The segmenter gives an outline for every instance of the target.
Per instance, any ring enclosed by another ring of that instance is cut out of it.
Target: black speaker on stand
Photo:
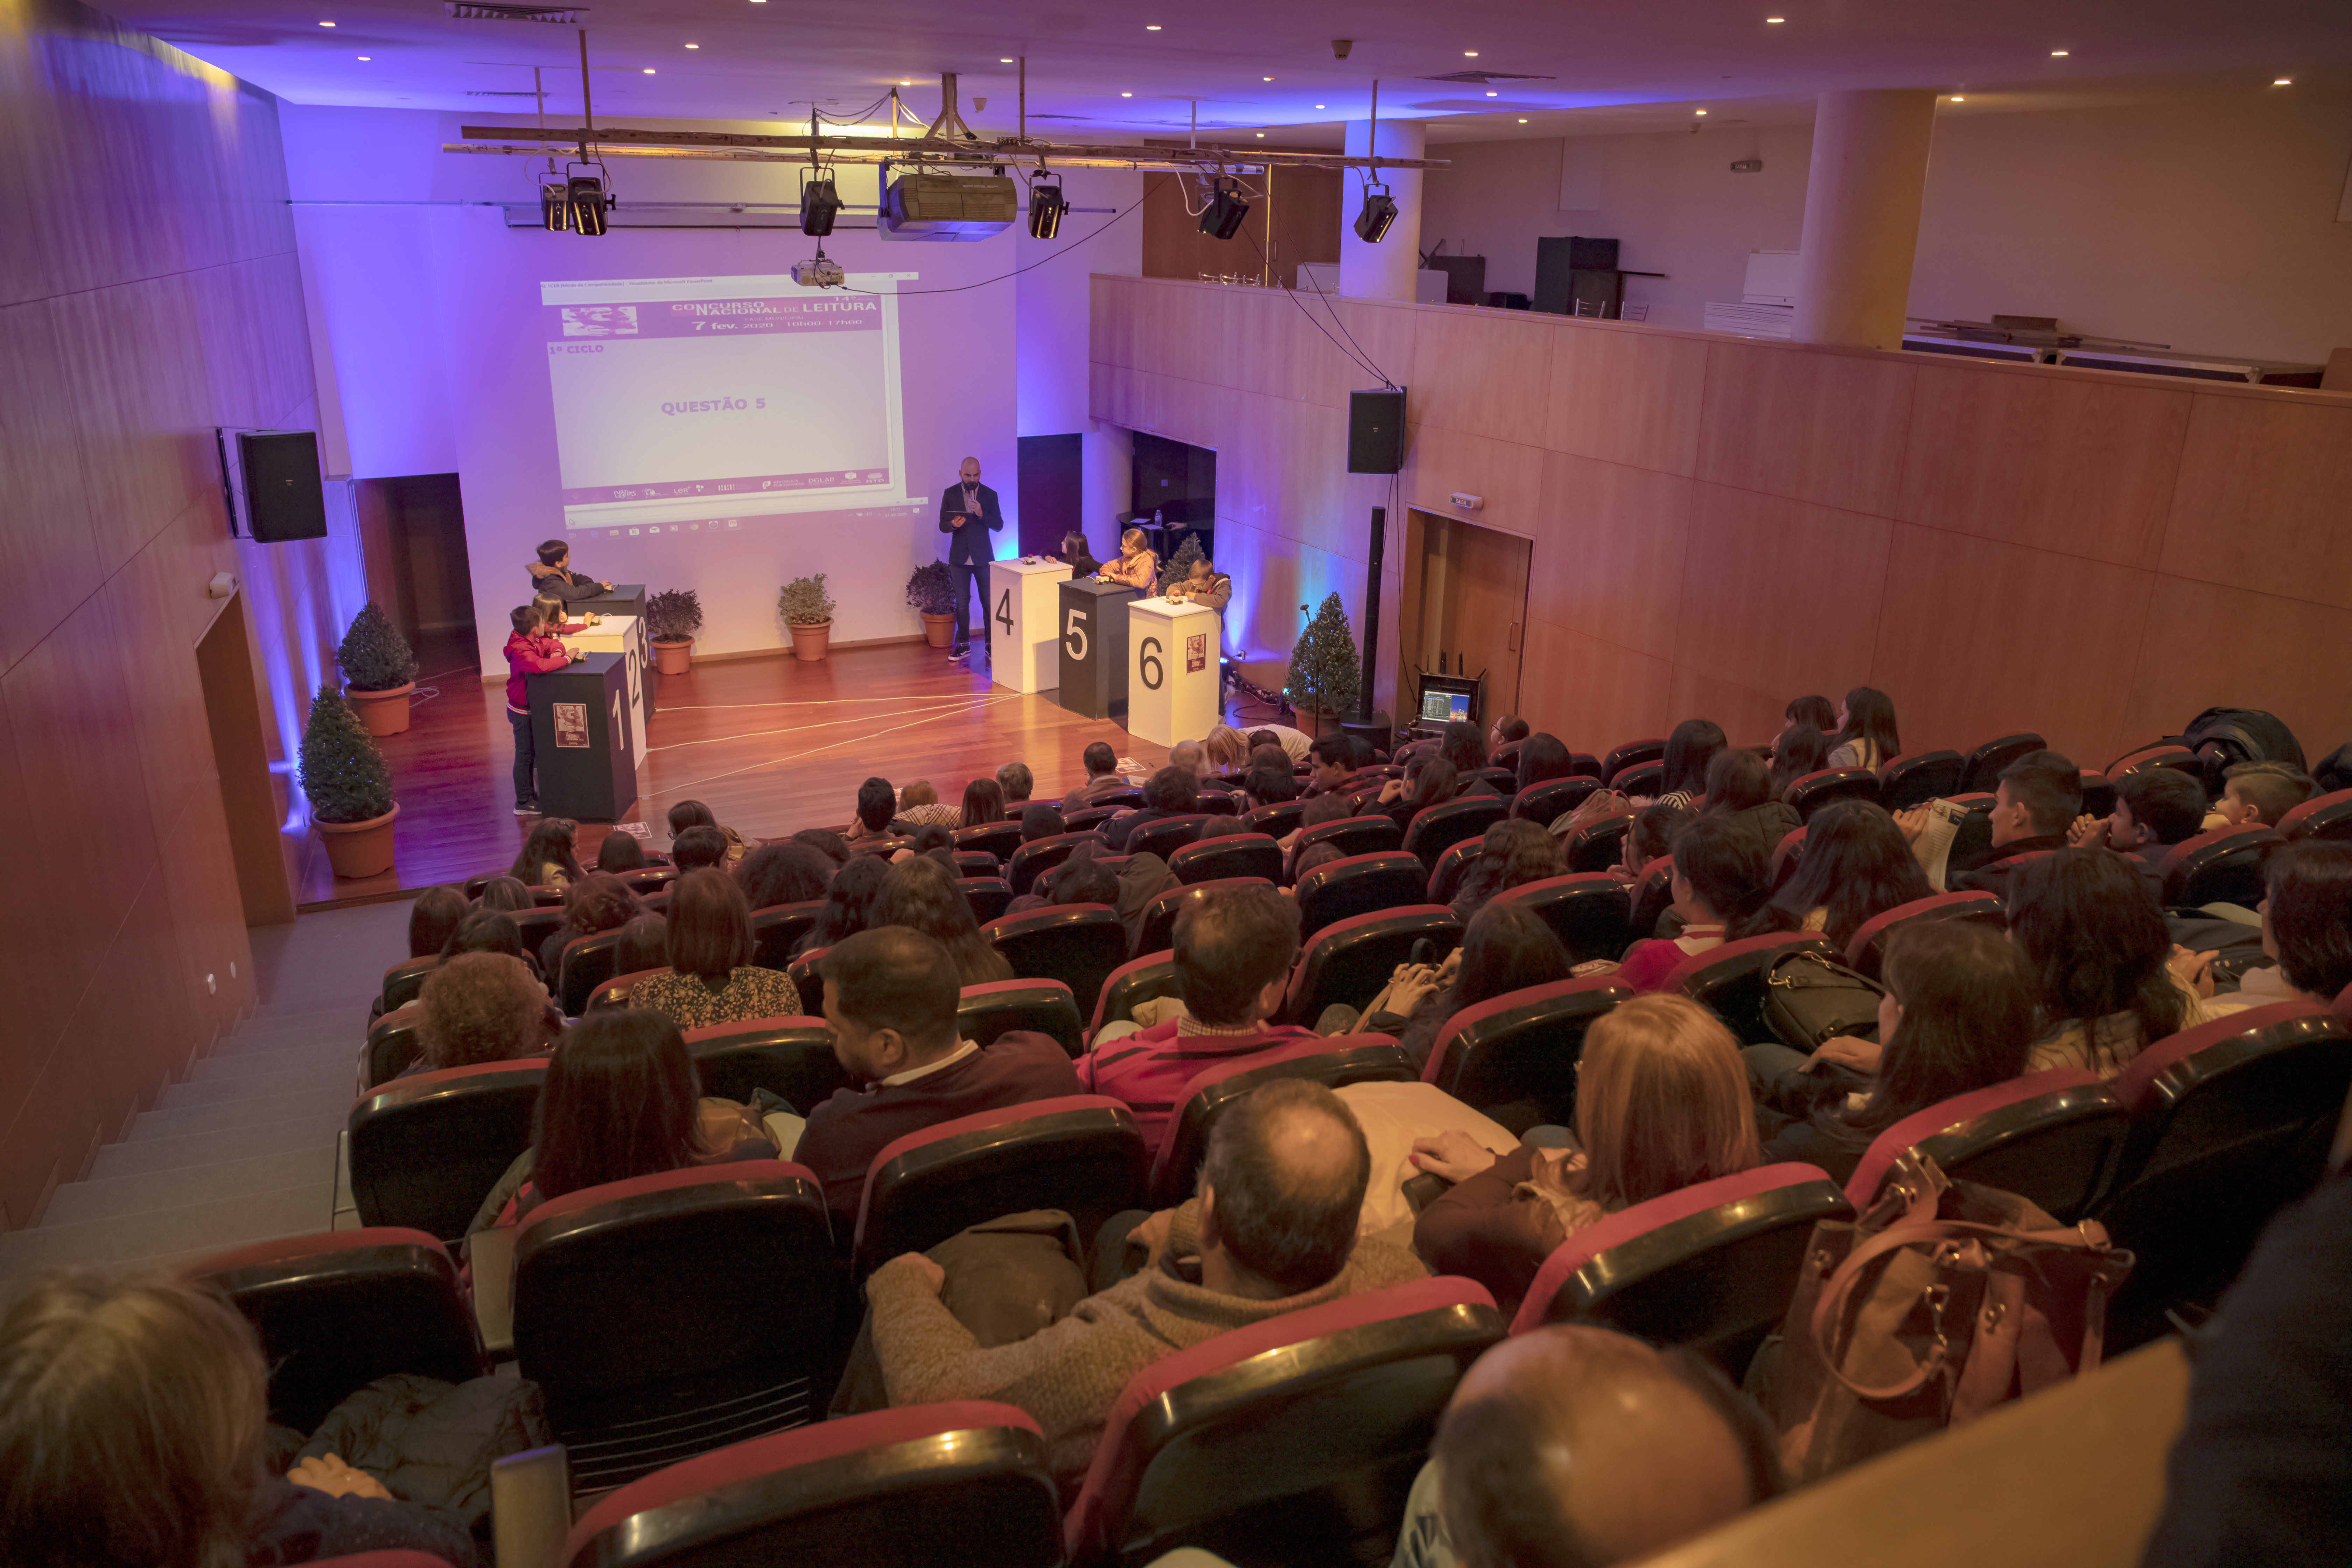
[[[256,542],[278,542],[326,537],[328,531],[316,434],[309,431],[276,432],[244,432],[236,437],[250,535]]]
[[[1403,388],[1389,388],[1350,393],[1348,471],[1351,473],[1394,474],[1402,469],[1404,452],[1405,392]]]

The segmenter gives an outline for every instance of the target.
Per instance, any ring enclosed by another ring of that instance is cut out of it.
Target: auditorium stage
[[[780,837],[804,826],[846,824],[859,782],[877,773],[898,784],[927,777],[952,805],[967,781],[1009,761],[1024,761],[1036,775],[1035,797],[1056,799],[1083,778],[1079,752],[1097,739],[1147,766],[1165,761],[1166,748],[1135,741],[1115,721],[1088,720],[1058,708],[1052,693],[1022,694],[992,685],[983,669],[950,663],[945,652],[910,642],[841,649],[815,664],[780,657],[698,663],[688,676],[661,677],[636,809],[625,820],[651,824],[650,847],[667,845],[667,809],[680,798],[702,799],[722,823],[750,837]],[[304,910],[383,900],[507,866],[520,848],[524,826],[512,814],[512,743],[500,682],[485,682],[469,668],[419,681],[438,694],[413,704],[410,731],[381,741],[400,800],[394,870],[378,879],[336,879],[306,821],[299,827],[298,902]],[[583,824],[577,854],[591,865],[605,827]],[[1257,723],[1273,718],[1252,702],[1240,711]]]

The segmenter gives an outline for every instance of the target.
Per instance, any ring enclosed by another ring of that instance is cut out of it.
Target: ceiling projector
[[[809,288],[842,287],[845,285],[846,271],[838,261],[821,256],[815,258],[793,263],[789,271],[795,283]]]

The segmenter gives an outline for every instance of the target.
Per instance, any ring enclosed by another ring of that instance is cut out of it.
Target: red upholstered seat
[[[1305,803],[1296,800],[1259,805],[1241,814],[1241,819],[1252,831],[1264,833],[1278,838],[1286,836],[1299,826]]]
[[[2033,752],[2045,749],[2046,743],[2041,734],[2028,731],[2006,735],[1983,742],[1968,753],[1958,790],[1966,793],[1994,792],[2000,772],[2011,763]]]
[[[1064,818],[1066,831],[1080,832],[1095,830],[1129,808],[1109,805],[1097,805],[1082,808],[1066,814]]]
[[[1125,847],[1129,854],[1152,853],[1165,859],[1181,848],[1194,842],[1207,818],[1206,814],[1196,812],[1151,820],[1135,828],[1129,833]]]
[[[1223,835],[1185,844],[1167,856],[1170,869],[1181,882],[1188,885],[1240,878],[1253,878],[1276,883],[1282,877],[1284,862],[1283,849],[1273,837],[1262,833]]]
[[[1417,858],[1392,849],[1381,852],[1353,855],[1318,866],[1297,879],[1295,890],[1303,942],[1340,920],[1423,902],[1427,875]]]
[[[1139,958],[1171,950],[1174,926],[1184,910],[1220,896],[1223,892],[1245,886],[1272,886],[1268,880],[1259,878],[1230,878],[1185,885],[1159,893],[1147,904],[1131,954]]]
[[[825,906],[823,899],[768,907],[751,911],[751,923],[754,947],[753,964],[780,971],[787,969],[793,950],[809,934]]]
[[[1580,825],[1569,833],[1563,846],[1564,859],[1570,872],[1603,872],[1621,863],[1624,838],[1634,824],[1635,815],[1629,810],[1602,816]]]
[[[1608,872],[1575,873],[1521,885],[1495,895],[1489,904],[1522,906],[1545,920],[1559,938],[1572,963],[1619,956],[1635,937],[1628,883]]]
[[[1023,845],[1021,826],[1017,819],[999,822],[980,824],[952,830],[951,837],[957,850],[979,850],[993,855],[1000,864],[1008,861]]]
[[[1360,1007],[1369,1004],[1387,982],[1398,964],[1407,962],[1416,942],[1427,939],[1434,952],[1433,962],[1441,962],[1461,941],[1463,926],[1448,909],[1433,905],[1417,905],[1352,917],[1326,927],[1306,946],[1293,972],[1281,1015],[1283,1022],[1313,1026],[1324,1008],[1337,1003]]]
[[[1851,1217],[1849,1200],[1824,1171],[1792,1162],[1704,1182],[1624,1209],[1575,1233],[1546,1259],[1512,1323],[1516,1334],[1552,1322],[1584,1322],[1612,1328],[1660,1345],[1681,1345],[1706,1356],[1737,1383],[1758,1346],[1780,1322],[1798,1281],[1812,1227],[1821,1219]]]
[[[634,894],[643,897],[663,891],[675,880],[678,873],[674,866],[659,865],[645,867],[617,874],[624,885]]]
[[[1468,794],[1476,784],[1484,784],[1491,787],[1494,794],[1507,805],[1517,789],[1515,766],[1491,765],[1470,770],[1460,775],[1457,782],[1457,794]]]
[[[627,1009],[631,1005],[630,996],[638,983],[668,972],[665,966],[641,970],[614,976],[597,986],[590,993],[584,1012],[590,1014]]]
[[[562,1568],[738,1568],[746,1563],[950,1563],[961,1568],[1055,1568],[1063,1560],[1059,1510],[1042,1433],[1032,1417],[1010,1405],[973,1401],[926,1405],[856,1415],[750,1440],[664,1468],[606,1496],[577,1521],[562,1551]]]
[[[1938,894],[1896,906],[1862,923],[1849,942],[1843,962],[1874,981],[1879,978],[1886,942],[1895,931],[1913,924],[1958,920],[2003,925],[2006,921],[1999,896],[1983,890]]]
[[[786,973],[800,993],[802,1014],[810,1016],[823,1016],[824,985],[820,971],[823,959],[829,951],[827,947],[809,950],[791,961],[786,967]]]
[[[1112,973],[1103,986],[1086,1032],[1089,1042],[1108,1023],[1133,1019],[1135,1006],[1147,999],[1180,995],[1175,962],[1166,953],[1152,953],[1131,961]]]
[[[1056,979],[1069,986],[1081,1017],[1090,1015],[1103,981],[1128,957],[1128,935],[1114,909],[1098,903],[1075,903],[1051,906],[998,919],[982,929],[982,932],[1021,979]]]
[[[731,1022],[688,1030],[683,1036],[695,1063],[702,1093],[749,1104],[759,1089],[765,1089],[803,1114],[851,1081],[834,1053],[830,1028],[820,1016],[792,1016]]]
[[[562,949],[557,994],[567,1017],[582,1016],[593,991],[614,975],[621,931],[615,930],[572,938]]]
[[[1143,790],[1139,786],[1130,786],[1108,792],[1096,798],[1102,804],[1125,808],[1140,808],[1144,804]]]
[[[957,887],[965,899],[976,922],[984,925],[1004,915],[1014,895],[1008,881],[1001,876],[991,875],[958,878]]]
[[[1859,800],[1878,804],[1882,795],[1877,773],[1864,768],[1838,768],[1808,773],[1791,781],[1783,793],[1783,798],[1806,824],[1821,810],[1840,800]]]
[[[1143,1204],[1149,1153],[1131,1110],[1116,1098],[1079,1095],[1027,1102],[955,1119],[895,1140],[878,1152],[869,1165],[852,1250],[857,1278],[902,1253],[927,1250],[965,1228],[1009,1214],[1038,1209],[1062,1209],[1076,1221],[1082,1246],[1089,1246],[1105,1218]]]
[[[1902,754],[1887,761],[1879,770],[1881,803],[1891,812],[1912,808],[1941,796],[1948,796],[1958,792],[1966,766],[1965,760],[1955,751],[1942,750]]]
[[[772,1160],[688,1168],[582,1190],[546,1202],[523,1223],[515,1241],[513,1293],[514,1339],[520,1373],[541,1386],[551,1424],[569,1450],[576,1490],[585,1492],[633,1479],[677,1458],[817,1419],[812,1381],[830,1364],[837,1281],[823,1192],[805,1167]]]
[[[1403,841],[1403,830],[1387,815],[1375,814],[1340,818],[1301,830],[1293,850],[1294,857],[1315,845],[1328,843],[1338,848],[1344,858],[1401,850]],[[1428,868],[1423,867],[1424,885]]]
[[[1469,795],[1427,806],[1413,816],[1404,833],[1402,849],[1419,858],[1426,872],[1434,870],[1440,855],[1458,842],[1479,839],[1489,826],[1508,817],[1508,803],[1493,795]]]
[[[1580,775],[1539,781],[1518,792],[1511,800],[1511,817],[1534,821],[1548,826],[1561,815],[1573,811],[1580,802],[1601,786],[1597,778]]]
[[[2333,840],[2352,840],[2352,790],[2343,790],[2313,797],[2282,815],[2278,826],[2281,836],[2289,839],[2312,838]]]
[[[1768,861],[1767,883],[1777,892],[1793,876],[1801,862],[1809,835],[1809,827],[1801,826],[1782,836],[1776,843]]]
[[[535,908],[531,910],[509,912],[509,917],[516,925],[522,951],[535,958],[546,942],[562,926],[563,913],[560,908]]]
[[[959,995],[958,1034],[985,1047],[1003,1034],[1020,1029],[1049,1035],[1074,1058],[1082,1053],[1085,1044],[1083,1020],[1069,987],[1056,979],[1018,979],[962,987]]]
[[[1601,763],[1599,775],[1609,788],[1621,788],[1617,782],[1619,775],[1627,768],[1663,760],[1667,740],[1660,737],[1630,741],[1617,746],[1608,752]]]
[[[1578,1061],[1591,1024],[1635,993],[1605,973],[1513,991],[1455,1013],[1442,1026],[1422,1075],[1424,1080],[1521,1132],[1538,1124],[1573,1125]]]
[[[1006,864],[1004,873],[1015,897],[1031,892],[1040,873],[1065,861],[1081,842],[1107,846],[1107,837],[1098,831],[1072,831],[1034,840],[1024,845]]]
[[[1237,1562],[1347,1562],[1392,1544],[1406,1492],[1425,1458],[1436,1422],[1463,1372],[1502,1336],[1502,1319],[1484,1289],[1465,1279],[1436,1277],[1359,1294],[1223,1333],[1160,1361],[1132,1378],[1110,1410],[1101,1444],[1065,1524],[1071,1562],[1142,1564],[1180,1545],[1195,1546]]]
[[[1453,845],[1440,855],[1426,878],[1426,901],[1434,904],[1451,904],[1462,890],[1469,869],[1483,851],[1483,837],[1464,839]]]
[[[1765,981],[1774,963],[1787,953],[1807,950],[1834,960],[1836,951],[1818,933],[1765,933],[1685,957],[1668,974],[1660,989],[1689,995],[1715,1012],[1740,1044],[1766,1042],[1776,1037],[1764,1017]]]
[[[1872,1142],[1845,1189],[1856,1209],[1868,1209],[1897,1156],[1913,1146],[1933,1157],[1947,1174],[2019,1194],[2063,1223],[2074,1223],[2097,1196],[2122,1145],[2128,1116],[2112,1088],[2087,1070],[2069,1068],[2033,1074],[1948,1100],[1893,1124]]]
[[[1276,1079],[1309,1079],[1332,1088],[1369,1081],[1406,1082],[1418,1079],[1410,1058],[1390,1037],[1376,1034],[1301,1038],[1217,1064],[1188,1080],[1178,1097],[1178,1110],[1165,1123],[1151,1168],[1150,1187],[1153,1206],[1171,1206],[1190,1196],[1215,1116],[1227,1103]]]
[[[2182,772],[2203,786],[2206,782],[2204,765],[2191,750],[2177,744],[2163,742],[2138,749],[2111,763],[2105,772],[2110,779],[2118,782],[2131,774],[2157,769]]]
[[[414,1014],[404,1022],[396,1023],[382,1020],[373,1026],[359,1054],[356,1094],[364,1095],[406,1070],[422,1054],[421,1030]]]
[[[1664,764],[1662,761],[1651,761],[1638,763],[1622,769],[1611,782],[1610,787],[1632,797],[1654,798],[1664,793]]]
[[[2283,839],[2276,829],[2256,825],[2227,826],[2198,835],[2171,847],[2162,864],[2164,901],[2168,905],[2196,907],[2217,902],[2233,903],[2252,910],[2267,896],[2261,867],[2264,849]]]
[[[446,1559],[427,1552],[403,1549],[374,1552],[311,1560],[311,1568],[452,1568]]]
[[[1204,784],[1197,795],[1197,804],[1201,812],[1211,816],[1239,816],[1241,805],[1238,795],[1227,791],[1210,787]]]
[[[546,1073],[546,1058],[438,1070],[394,1080],[356,1100],[348,1117],[348,1164],[354,1203],[365,1226],[411,1226],[448,1242],[460,1238],[484,1196],[530,1142],[536,1103]]]
[[[387,1013],[418,998],[425,980],[439,964],[439,957],[436,953],[407,960],[389,967],[384,971],[380,989],[382,1002],[378,1014]]]
[[[183,1267],[183,1276],[218,1289],[255,1325],[268,1365],[271,1420],[308,1434],[341,1400],[381,1376],[409,1373],[458,1384],[487,1372],[470,1305],[454,1261],[439,1241],[421,1231],[398,1227],[373,1227],[281,1238],[213,1255]]]

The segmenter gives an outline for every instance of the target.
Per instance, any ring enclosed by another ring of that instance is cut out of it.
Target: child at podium
[[[1129,527],[1120,535],[1118,558],[1102,563],[1098,572],[1101,577],[1149,594],[1160,571],[1158,558],[1147,546],[1147,537],[1140,528]]]
[[[548,616],[545,600],[536,600],[530,605],[516,607],[511,613],[512,630],[503,650],[511,669],[507,688],[507,710],[515,742],[514,783],[517,816],[532,817],[540,815],[535,782],[534,738],[528,696],[528,675],[561,669],[578,657],[558,639]]]
[[[550,597],[564,603],[597,597],[612,589],[612,584],[572,573],[569,568],[569,545],[562,540],[549,540],[537,548],[537,560],[528,564],[534,597]]]

